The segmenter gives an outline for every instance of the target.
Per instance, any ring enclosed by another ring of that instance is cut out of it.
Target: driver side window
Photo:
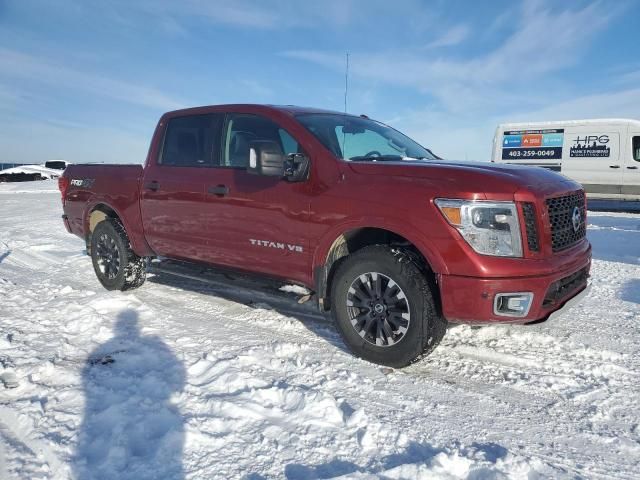
[[[244,114],[229,114],[227,119],[224,137],[223,159],[222,166],[237,168],[246,168],[249,163],[249,155],[251,143],[258,140],[262,141],[267,140],[278,144],[284,154],[297,153],[299,145],[291,135],[270,119],[256,115]]]
[[[640,136],[634,136],[632,140],[632,146],[633,156],[634,160],[640,162]]]

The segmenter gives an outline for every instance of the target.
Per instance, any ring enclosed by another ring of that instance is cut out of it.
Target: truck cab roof
[[[317,108],[292,105],[253,104],[246,104],[226,104],[190,107],[188,108],[175,110],[167,113],[167,115],[174,116],[181,114],[191,114],[198,110],[215,111],[219,111],[243,109],[252,109],[266,111],[277,111],[292,115],[318,113],[344,115],[358,117],[358,115],[348,113]]]

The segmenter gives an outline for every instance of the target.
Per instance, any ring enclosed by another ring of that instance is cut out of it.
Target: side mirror
[[[288,155],[285,164],[285,177],[290,182],[301,182],[307,180],[309,176],[310,164],[309,157],[302,153],[293,153]]]
[[[247,172],[253,174],[267,176],[284,177],[285,173],[285,156],[279,144],[273,141],[265,140],[255,140],[250,143],[249,156],[249,163],[247,168]]]

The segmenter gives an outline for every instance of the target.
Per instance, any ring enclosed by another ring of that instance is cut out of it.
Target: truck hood
[[[431,185],[437,187],[441,191],[453,194],[457,192],[471,195],[483,193],[487,199],[499,199],[499,197],[510,196],[519,191],[526,190],[540,196],[544,196],[557,191],[576,190],[582,188],[579,184],[559,174],[543,168],[490,163],[486,162],[461,162],[434,160],[426,161],[392,161],[370,162],[350,162],[349,166],[355,173],[367,175],[383,175],[389,177],[407,177],[428,180]]]

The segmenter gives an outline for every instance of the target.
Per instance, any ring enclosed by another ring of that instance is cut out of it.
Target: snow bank
[[[28,174],[39,173],[42,177],[50,179],[52,178],[56,178],[62,175],[63,171],[55,169],[48,168],[42,165],[23,165],[23,166],[8,168],[9,169],[0,170],[0,174],[13,174],[26,173]]]

